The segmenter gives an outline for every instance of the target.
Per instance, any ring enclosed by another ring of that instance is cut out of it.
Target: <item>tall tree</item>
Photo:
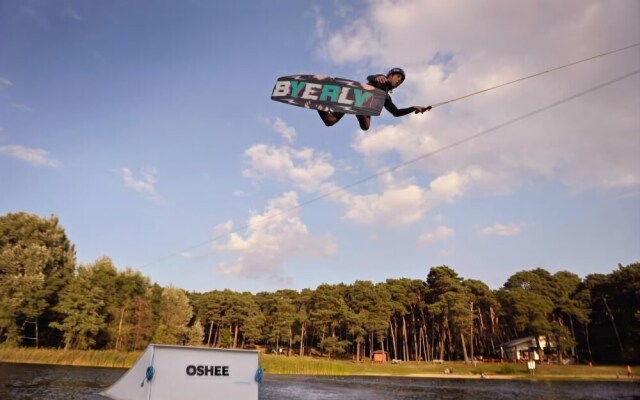
[[[511,276],[500,291],[499,296],[502,303],[504,319],[511,328],[513,337],[528,335],[537,337],[541,335],[552,336],[552,326],[550,320],[550,316],[554,308],[553,301],[549,295],[552,290],[551,276],[547,271],[540,269],[529,271],[521,271]]]
[[[309,289],[303,289],[297,297],[295,302],[296,310],[296,323],[299,327],[298,332],[295,338],[295,341],[299,342],[299,349],[298,353],[302,357],[305,353],[305,348],[310,327],[310,316],[312,304],[312,298],[313,292]]]
[[[131,351],[142,350],[148,345],[151,340],[155,327],[153,314],[148,296],[137,296],[133,298],[132,314],[130,319],[131,329],[129,336],[127,349]]]
[[[294,337],[293,329],[297,316],[297,312],[295,303],[297,296],[297,292],[290,290],[279,290],[274,293],[259,293],[259,302],[261,310],[267,317],[265,320],[265,329],[264,333],[268,343],[275,348],[278,353],[285,343],[287,346],[287,355],[291,353]]]
[[[352,285],[347,287],[345,293],[345,301],[349,311],[344,316],[344,321],[347,325],[348,332],[353,339],[353,344],[356,350],[355,359],[359,362],[363,357],[363,348],[369,337],[373,337],[374,341],[369,340],[369,358],[376,345],[380,349],[385,350],[384,343],[389,327],[389,321],[392,311],[391,297],[384,284],[375,285],[369,281],[357,281]]]
[[[133,349],[135,340],[132,332],[136,324],[143,323],[141,319],[148,318],[148,316],[140,313],[142,304],[149,301],[146,298],[149,292],[150,286],[149,279],[141,275],[140,272],[128,268],[124,271],[118,272],[115,277],[116,291],[110,299],[110,303],[111,323],[109,327],[109,347],[119,350]],[[148,324],[152,321],[147,320],[143,322]]]
[[[216,346],[222,324],[222,319],[224,315],[226,301],[223,301],[224,294],[219,291],[212,291],[203,294],[193,293],[189,294],[191,303],[197,316],[200,319],[205,331],[205,337],[207,346]]]
[[[591,308],[589,331],[593,358],[605,362],[630,362],[640,357],[640,347],[638,337],[640,337],[640,323],[637,312],[640,308],[640,263],[635,263],[627,266],[618,265],[618,269],[607,275],[595,274],[586,277],[586,285],[590,292]]]
[[[470,321],[469,316],[469,295],[466,287],[462,284],[462,280],[453,269],[447,266],[432,267],[427,277],[427,288],[426,295],[429,313],[434,316],[434,320],[439,327],[438,338],[439,358],[443,359],[446,352],[450,359],[457,359],[456,348],[457,338],[460,337],[460,348],[465,361],[468,357],[464,337],[469,330]]]
[[[394,358],[406,360],[419,360],[421,351],[419,347],[423,347],[422,352],[426,357],[426,339],[427,329],[424,311],[425,306],[424,299],[426,286],[424,281],[405,278],[400,279],[387,279],[385,283],[385,288],[389,292],[391,304],[392,312],[389,323],[393,349]],[[398,350],[398,344],[401,344],[401,351]]]
[[[94,269],[90,266],[81,266],[78,270],[75,279],[61,291],[59,304],[54,309],[63,316],[62,322],[51,322],[50,326],[63,332],[64,349],[79,349],[84,350],[94,348],[98,335],[106,326],[104,314],[104,290],[94,284]]]
[[[120,289],[117,281],[118,275],[118,271],[110,258],[106,256],[102,256],[90,265],[91,275],[90,279],[91,283],[95,288],[99,288],[102,294],[102,299],[103,306],[102,311],[106,327],[99,332],[96,338],[96,343],[98,348],[116,348],[116,344],[118,328],[118,324],[121,319],[118,304],[121,296]]]
[[[491,315],[498,307],[497,302],[493,293],[486,284],[478,280],[467,279],[462,282],[469,294],[469,319],[470,323],[469,334],[470,359],[473,360],[477,350],[478,354],[491,355],[495,352],[494,342],[496,332],[491,329]],[[477,342],[479,348],[474,347]]]
[[[263,318],[258,306],[251,293],[247,292],[237,293],[232,297],[232,301],[228,303],[228,306],[226,314],[232,336],[233,334],[232,348],[244,347],[245,341],[254,341],[259,337],[263,322]]]
[[[161,309],[159,319],[159,323],[153,338],[154,342],[168,344],[183,344],[189,339],[189,327],[188,325],[192,318],[193,314],[193,310],[190,304],[186,293],[181,289],[170,286],[163,289],[162,296]]]
[[[323,284],[317,287],[312,297],[312,309],[310,317],[310,321],[318,330],[319,336],[319,343],[325,343],[326,337],[333,337],[337,336],[340,330],[350,317],[350,311],[345,301],[343,294],[346,288],[345,285],[333,285]],[[337,340],[331,341],[331,345],[344,346],[344,342]],[[332,348],[335,353],[335,348]]]
[[[22,212],[10,213],[0,217],[0,306],[0,342],[10,345],[27,344],[40,344],[39,326],[47,327],[49,323],[57,318],[53,309],[58,302],[58,293],[72,278],[75,266],[75,252],[63,229],[59,226],[57,217],[43,218]],[[47,335],[43,338],[43,344],[56,345],[56,339]],[[25,334],[25,328],[32,328],[26,336],[35,338],[35,341],[22,341]]]
[[[560,358],[566,349],[570,349],[572,357],[576,358],[576,324],[584,325],[588,323],[589,315],[589,311],[588,304],[581,302],[579,296],[581,289],[581,280],[576,274],[565,271],[559,271],[552,276],[553,284],[553,288],[550,295],[555,306],[552,317],[555,338]]]

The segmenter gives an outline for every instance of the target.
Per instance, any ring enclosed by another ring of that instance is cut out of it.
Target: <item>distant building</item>
[[[518,338],[502,344],[501,349],[501,357],[509,361],[517,362],[523,360],[529,361],[530,360],[539,361],[540,358],[538,350],[538,345],[534,336],[527,336],[529,337]]]
[[[386,362],[387,360],[387,355],[385,351],[381,350],[378,350],[373,352],[373,361],[376,362]]]

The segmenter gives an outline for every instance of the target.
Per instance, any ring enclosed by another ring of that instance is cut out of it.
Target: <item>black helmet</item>
[[[400,74],[402,77],[402,82],[405,80],[406,76],[406,75],[403,69],[399,68],[395,67],[397,68],[393,68],[387,73],[387,77],[388,77],[393,74]]]

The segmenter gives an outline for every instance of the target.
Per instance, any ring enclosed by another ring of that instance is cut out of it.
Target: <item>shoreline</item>
[[[424,374],[410,374],[406,376],[408,377],[456,379],[472,379],[495,380],[515,380],[538,381],[605,381],[609,382],[622,381],[631,383],[636,382],[640,382],[640,377],[636,376],[630,378],[626,377],[609,377],[598,375],[585,376],[575,375],[563,375],[559,376],[547,375],[542,375],[538,376],[534,375],[512,375],[490,374],[485,375],[485,377],[475,374],[471,374],[467,375],[463,374],[442,374],[442,375],[430,373]]]
[[[585,381],[614,382],[618,381],[632,383],[640,383],[640,376],[634,376],[630,378],[626,377],[611,377],[600,375],[580,376],[582,375],[539,375],[515,374],[511,375],[503,374],[485,374],[484,377],[479,374],[455,374],[433,373],[415,373],[401,374],[379,373],[369,373],[363,374],[357,373],[345,376],[382,377],[409,378],[442,379],[461,379],[484,380],[510,380],[533,381],[569,381],[574,382]],[[285,375],[283,374],[271,374],[274,375]]]

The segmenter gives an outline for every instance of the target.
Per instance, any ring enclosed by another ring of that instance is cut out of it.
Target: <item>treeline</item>
[[[543,269],[522,271],[510,276],[500,289],[492,290],[481,281],[460,277],[451,267],[439,266],[430,268],[425,279],[389,279],[384,282],[357,281],[351,284],[323,284],[314,289],[253,293],[227,290],[202,293],[190,293],[175,287],[161,287],[132,269],[118,270],[109,258],[103,257],[88,265],[76,265],[75,250],[56,217],[44,218],[24,213],[11,213],[0,217],[0,346],[54,347],[68,349],[112,349],[126,351],[141,350],[151,342],[237,348],[267,347],[271,351],[288,355],[321,355],[359,360],[370,359],[375,351],[386,351],[390,358],[405,360],[470,360],[474,357],[499,358],[501,345],[510,340],[526,336],[542,337],[554,344],[553,357],[570,358],[582,362],[629,362],[640,357],[640,263],[620,267],[608,274],[592,274],[583,279],[572,273],[563,271],[552,274]]]

